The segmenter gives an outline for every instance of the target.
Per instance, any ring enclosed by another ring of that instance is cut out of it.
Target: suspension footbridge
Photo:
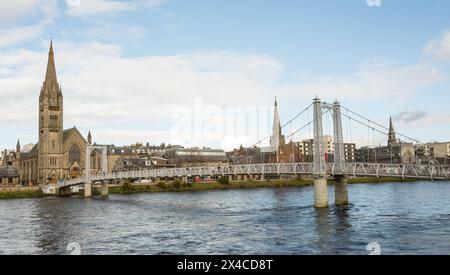
[[[306,175],[314,178],[315,200],[315,206],[319,208],[328,207],[328,179],[335,178],[335,205],[348,205],[347,177],[394,177],[406,179],[448,180],[450,176],[450,166],[434,164],[398,163],[358,163],[346,161],[344,151],[344,141],[342,125],[342,116],[364,126],[373,131],[377,131],[388,136],[384,131],[388,128],[344,107],[337,101],[331,104],[327,103],[315,98],[312,104],[291,119],[284,127],[302,115],[308,113],[309,121],[309,109],[313,109],[313,119],[286,138],[288,138],[302,130],[313,125],[313,161],[309,163],[265,163],[255,164],[251,163],[245,164],[238,163],[231,165],[212,167],[208,166],[202,167],[159,169],[153,169],[123,172],[108,172],[106,155],[107,151],[105,147],[89,147],[86,156],[87,167],[90,167],[90,152],[95,149],[103,150],[103,173],[92,176],[89,168],[83,177],[61,181],[56,187],[58,195],[69,195],[71,186],[85,185],[85,196],[90,198],[92,183],[102,183],[102,195],[108,195],[108,182],[113,181],[141,179],[150,179],[156,182],[163,178],[178,179],[185,181],[192,177],[202,177],[206,176],[219,177],[227,177],[231,180],[263,180],[274,176],[291,175]],[[330,113],[332,117],[334,145],[334,162],[326,162],[326,149],[323,140],[323,117],[325,113]],[[417,140],[398,133],[400,135],[417,143]],[[256,146],[265,140],[261,140],[253,146]],[[342,113],[342,107],[347,113]]]

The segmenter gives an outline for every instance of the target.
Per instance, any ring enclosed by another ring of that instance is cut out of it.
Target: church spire
[[[390,117],[390,121],[388,137],[388,145],[393,145],[391,144],[397,143],[396,135],[395,132],[392,120],[392,117]]]
[[[270,144],[272,148],[272,150],[278,151],[279,148],[281,143],[281,124],[279,115],[277,99],[275,98],[274,110],[273,131],[272,136],[270,140]]]
[[[45,81],[48,84],[53,83],[57,84],[56,68],[55,63],[53,45],[52,41],[51,39],[50,45],[48,61],[46,74]]]
[[[92,145],[92,138],[91,131],[88,132],[87,140],[89,145]]]

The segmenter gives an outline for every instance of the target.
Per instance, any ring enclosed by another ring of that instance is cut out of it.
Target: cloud
[[[450,59],[450,31],[444,31],[442,34],[438,39],[434,39],[430,40],[424,49],[424,53],[429,56],[437,60],[444,61],[449,61]]]
[[[41,16],[47,18],[54,18],[57,14],[57,0],[15,0],[13,1],[0,1],[0,23],[8,23],[8,24],[16,22],[17,20],[26,18],[28,21],[32,17],[37,16],[37,17]]]
[[[312,93],[318,94],[320,97],[332,100],[336,98],[343,99],[351,99],[357,101],[377,100],[399,96],[411,97],[423,88],[446,80],[446,76],[438,70],[432,67],[421,64],[417,64],[402,66],[380,63],[370,63],[364,65],[355,72],[349,75],[335,76],[319,76],[305,77],[296,81],[301,84],[287,86],[284,92],[285,95],[293,94],[300,96],[305,94],[309,96]]]
[[[128,57],[123,56],[121,46],[97,42],[75,43],[68,41],[55,41],[56,66],[65,101],[65,127],[76,125],[82,129],[95,131],[98,142],[114,142],[118,144],[141,136],[140,141],[153,140],[196,145],[232,148],[242,143],[249,145],[271,132],[271,105],[276,94],[288,102],[298,102],[299,107],[305,107],[315,94],[332,99],[356,99],[362,101],[385,100],[396,95],[411,95],[419,92],[423,88],[445,79],[438,70],[422,65],[397,66],[380,64],[366,64],[350,75],[308,77],[281,82],[285,67],[278,59],[264,54],[251,53],[245,54],[225,51],[188,53],[179,55]],[[0,51],[0,88],[1,94],[0,109],[5,111],[0,118],[0,124],[22,124],[36,121],[38,95],[44,78],[48,45],[45,41],[45,51],[18,50],[5,53]],[[414,119],[413,115],[403,115],[403,119]],[[112,129],[121,129],[117,136]],[[36,132],[34,128],[30,128],[31,134]],[[201,108],[196,104],[201,99]]]
[[[41,1],[37,0],[15,0],[13,1],[0,1],[0,22],[7,22],[14,21],[18,19],[26,16],[33,13],[35,9]]]
[[[91,28],[75,34],[84,38],[86,37],[90,39],[98,39],[112,41],[126,41],[130,42],[135,41],[139,41],[145,37],[147,31],[144,27],[135,25],[133,26],[122,26],[114,24],[109,24],[101,23],[100,26]]]
[[[23,9],[23,14],[33,14],[32,20],[37,20],[36,23],[28,25],[21,25],[17,26],[14,24],[11,25],[5,24],[0,29],[0,48],[9,47],[19,43],[24,42],[41,37],[46,27],[52,24],[54,19],[58,16],[57,2],[54,0],[41,0],[31,1],[21,0],[19,1],[2,1],[0,4],[0,18],[2,13],[10,14],[9,17],[19,18],[22,13],[16,12],[16,9]],[[28,9],[32,9],[29,12]]]
[[[406,123],[414,122],[417,121],[421,120],[427,117],[428,116],[428,112],[424,111],[420,111],[416,110],[417,111],[406,111],[395,114],[392,117],[394,121],[400,121]]]
[[[132,11],[136,10],[140,8],[148,8],[157,7],[163,5],[167,0],[131,0],[125,1],[103,0],[80,0],[75,3],[71,0],[67,1],[68,13],[71,16],[86,16],[100,14],[109,14],[107,15],[115,14],[121,12]]]
[[[39,25],[21,27],[6,29],[0,29],[0,48],[7,47],[18,43],[37,38],[41,36],[44,29],[45,24],[37,24]]]

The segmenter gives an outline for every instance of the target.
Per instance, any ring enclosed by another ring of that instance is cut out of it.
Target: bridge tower
[[[314,123],[314,155],[313,172],[315,179],[314,178],[315,201],[315,207],[320,208],[324,208],[328,207],[328,193],[326,172],[325,153],[323,139],[322,110],[322,103],[320,99],[316,97],[313,101]]]
[[[345,156],[345,151],[343,139],[342,121],[341,112],[341,107],[340,103],[336,100],[333,105],[333,115],[334,137],[334,155],[335,171],[334,175],[335,181],[335,205],[348,205],[348,193],[347,180],[344,171],[343,163],[346,161]]]
[[[313,101],[314,117],[314,156],[313,173],[315,178],[314,182],[315,196],[315,207],[320,208],[324,208],[328,207],[328,199],[327,174],[325,156],[325,147],[323,135],[322,114],[323,109],[331,110],[333,119],[334,141],[334,166],[335,166],[333,175],[335,180],[335,201],[336,205],[344,205],[348,204],[348,197],[347,182],[344,171],[345,157],[345,151],[343,139],[342,121],[341,114],[341,105],[337,100],[332,104],[322,103],[320,99],[316,97]]]
[[[91,197],[92,195],[92,186],[91,163],[91,154],[93,150],[97,149],[102,150],[102,173],[104,177],[108,172],[107,151],[107,147],[105,146],[93,146],[89,144],[88,144],[86,148],[86,155],[85,182],[85,197]],[[108,195],[108,185],[107,181],[104,180],[102,184],[102,190],[101,192],[103,197],[109,196]]]

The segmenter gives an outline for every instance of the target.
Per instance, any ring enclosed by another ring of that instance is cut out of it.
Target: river
[[[376,242],[381,246],[381,254],[450,254],[450,182],[418,182],[412,183],[356,184],[349,186],[350,205],[346,207],[334,207],[334,188],[329,185],[330,208],[318,210],[313,207],[313,187],[307,187],[175,193],[156,193],[125,195],[111,195],[109,199],[55,198],[0,200],[0,254],[70,254],[66,247],[70,243],[79,243],[80,254],[307,254],[368,254],[367,244]]]

